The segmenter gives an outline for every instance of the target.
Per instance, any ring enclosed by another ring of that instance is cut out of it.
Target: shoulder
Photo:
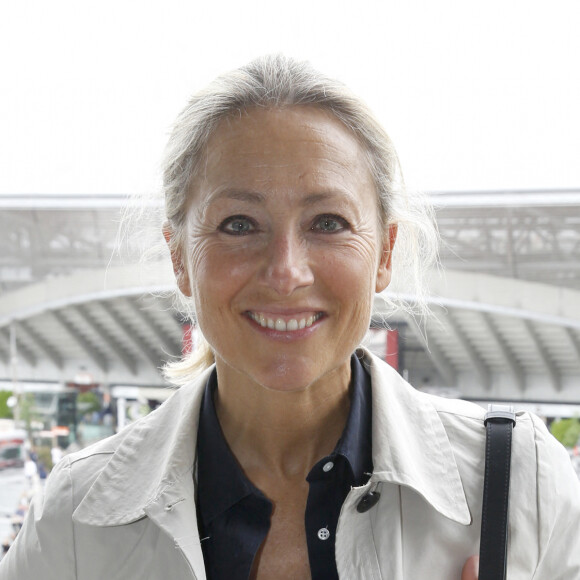
[[[484,421],[487,410],[483,406],[469,401],[438,396],[420,391],[410,385],[389,365],[366,351],[363,351],[363,363],[369,371],[373,380],[373,393],[381,401],[385,397],[384,392],[389,390],[389,399],[396,399],[403,402],[404,407],[421,409],[426,415],[435,412],[443,424],[450,437],[458,436],[462,437],[466,432],[473,431],[481,438],[485,436]],[[550,434],[542,420],[533,414],[523,411],[518,411],[516,406],[516,428],[513,436],[519,441],[524,441],[531,446],[542,445],[561,447]]]
[[[458,428],[481,430],[486,410],[479,405],[465,400],[446,398],[422,392],[413,387],[395,370],[382,360],[364,350],[359,352],[364,366],[370,374],[373,387],[373,405],[377,405],[389,415],[389,407],[397,406],[400,418],[410,415],[418,419],[429,421],[436,417],[447,427],[451,430]]]
[[[470,469],[479,476],[483,474],[486,432],[484,424],[486,408],[472,402],[436,396],[418,391],[410,385],[393,369],[383,361],[364,351],[363,362],[371,374],[373,385],[373,407],[378,406],[373,416],[379,421],[389,421],[400,427],[402,423],[412,423],[415,431],[425,442],[425,449],[429,448],[429,435],[438,425],[442,427],[460,469]],[[531,484],[535,484],[538,479],[551,478],[550,472],[563,472],[569,477],[570,462],[565,450],[549,432],[543,421],[533,414],[516,410],[516,425],[513,431],[512,468]]]

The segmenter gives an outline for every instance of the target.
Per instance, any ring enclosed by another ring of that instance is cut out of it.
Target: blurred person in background
[[[51,459],[54,467],[62,458],[63,456],[63,451],[59,446],[55,444],[51,449]]]
[[[36,479],[38,476],[38,470],[37,463],[33,459],[29,453],[24,463],[24,474],[29,488],[33,488],[36,484]]]
[[[43,497],[35,501],[19,537],[0,567],[0,580],[73,579],[329,579],[466,580],[476,578],[481,521],[485,439],[484,410],[467,402],[433,397],[414,390],[395,370],[360,346],[369,326],[375,296],[383,294],[393,278],[422,302],[421,276],[437,256],[437,237],[428,203],[405,190],[392,142],[367,107],[343,85],[294,60],[279,56],[261,58],[220,78],[192,98],[178,118],[168,144],[164,169],[165,221],[163,226],[180,292],[204,338],[193,353],[165,370],[180,389],[162,406],[109,439],[60,460],[50,477]],[[519,412],[513,442],[508,568],[511,579],[580,579],[580,486],[566,453],[535,416]]]

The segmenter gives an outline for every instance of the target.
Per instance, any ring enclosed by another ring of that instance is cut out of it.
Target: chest
[[[305,532],[303,515],[293,512],[289,507],[282,504],[276,504],[271,520],[270,530],[258,552],[254,561],[251,578],[257,580],[264,580],[282,577],[290,579],[307,579],[311,578],[306,536]]]

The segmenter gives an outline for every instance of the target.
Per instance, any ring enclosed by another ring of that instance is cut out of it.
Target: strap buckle
[[[493,404],[489,404],[487,413],[484,418],[484,425],[486,425],[489,420],[501,419],[505,419],[511,421],[515,427],[516,423],[516,418],[515,411],[513,405]]]

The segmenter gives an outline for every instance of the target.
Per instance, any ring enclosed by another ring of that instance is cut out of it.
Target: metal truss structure
[[[437,194],[432,196],[437,206],[437,219],[443,242],[441,260],[447,269],[477,272],[580,289],[580,190],[574,191],[496,192]]]
[[[84,196],[34,196],[16,195],[12,196],[0,196],[0,226],[2,233],[0,240],[0,291],[5,292],[52,277],[66,275],[82,269],[98,269],[126,262],[131,263],[139,259],[139,249],[150,243],[150,239],[125,243],[121,226],[123,220],[132,203],[126,196],[106,195],[96,197]],[[153,213],[158,213],[158,207],[150,206]]]

